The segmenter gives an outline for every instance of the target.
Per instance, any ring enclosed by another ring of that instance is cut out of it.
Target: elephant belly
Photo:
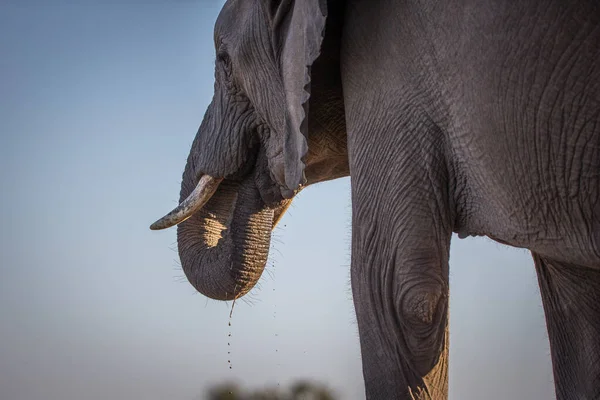
[[[600,268],[600,114],[600,108],[593,110],[590,103],[572,112],[567,104],[549,106],[552,99],[541,101],[541,107],[523,107],[518,113],[513,110],[504,110],[505,114],[517,119],[517,114],[523,119],[518,123],[506,124],[504,119],[491,118],[472,129],[479,135],[472,135],[465,146],[458,140],[458,150],[454,152],[458,185],[458,233],[485,235],[502,243],[529,249],[541,255],[558,261]]]
[[[456,230],[462,234],[486,235],[500,242],[529,249],[549,258],[559,261],[600,268],[600,56],[600,10],[594,1],[582,1],[574,8],[560,2],[549,2],[541,9],[532,2],[502,8],[503,1],[476,4],[467,15],[469,30],[449,28],[451,37],[455,34],[460,40],[446,41],[438,59],[448,67],[438,78],[444,83],[443,92],[448,94],[446,104],[448,116],[445,128],[450,142],[452,163],[456,172],[458,219]],[[500,6],[492,13],[486,13],[485,7]],[[550,21],[542,26],[531,21]]]

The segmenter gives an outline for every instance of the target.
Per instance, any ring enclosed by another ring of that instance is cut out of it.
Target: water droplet
[[[229,316],[228,326],[231,327],[232,325],[232,321],[231,323],[233,311],[235,304],[235,298],[232,304],[232,307],[230,311]],[[227,361],[229,365],[229,369],[231,370],[232,368],[231,361],[229,358]],[[228,334],[228,338],[232,336],[231,330]],[[229,348],[227,354],[230,355],[231,353],[230,349]],[[232,346],[231,345],[230,342],[227,343],[228,347]]]
[[[232,305],[232,306],[229,317],[231,319],[235,304],[236,299],[234,299]]]

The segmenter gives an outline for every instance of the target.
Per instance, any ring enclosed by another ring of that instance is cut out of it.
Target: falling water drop
[[[232,307],[230,311],[229,316],[228,326],[231,327],[232,324],[231,323],[233,311],[235,304],[235,298],[232,304]],[[228,350],[227,354],[230,355],[231,355],[231,341],[228,341],[227,346],[228,344]],[[229,367],[230,371],[232,368],[231,361],[230,357],[228,360]],[[228,337],[230,337],[232,336],[231,329],[228,333]]]
[[[232,305],[232,307],[230,311],[229,317],[230,319],[230,323],[231,321],[231,319],[235,304],[236,300],[237,299],[234,299]]]

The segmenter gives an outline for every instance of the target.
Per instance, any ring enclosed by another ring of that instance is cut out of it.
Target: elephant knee
[[[436,364],[443,346],[443,340],[446,324],[447,296],[441,285],[432,283],[423,283],[405,287],[398,298],[397,309],[399,315],[400,323],[407,348],[405,349],[413,362],[413,366],[424,375]]]
[[[405,319],[411,323],[416,324],[429,325],[432,323],[441,298],[441,288],[435,288],[431,289],[427,288],[422,289],[416,288],[408,292],[402,303],[402,314]]]

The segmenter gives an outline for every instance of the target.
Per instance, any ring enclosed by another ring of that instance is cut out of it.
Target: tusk
[[[159,230],[168,228],[178,224],[189,218],[204,205],[211,198],[221,182],[223,178],[215,178],[208,175],[203,175],[200,179],[197,185],[190,195],[174,209],[165,216],[153,223],[150,227],[151,230]]]

